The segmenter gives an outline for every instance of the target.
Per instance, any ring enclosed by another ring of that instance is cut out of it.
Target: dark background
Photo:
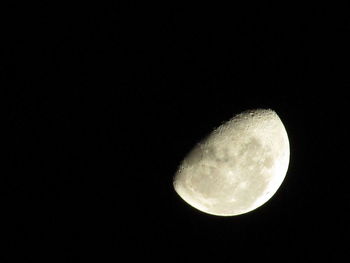
[[[140,4],[126,1],[112,5],[90,5],[74,6],[62,5],[13,6],[3,10],[2,40],[5,44],[1,66],[1,84],[5,93],[4,146],[6,156],[1,177],[2,216],[5,220],[1,237],[8,247],[1,256],[3,262],[38,260],[42,258],[48,262],[107,262],[139,259],[166,262],[200,262],[204,260],[234,262],[276,260],[283,262],[337,261],[348,256],[349,229],[348,144],[348,104],[350,41],[349,6],[310,6],[300,5],[288,6],[250,3],[244,6],[214,4],[146,3]],[[291,157],[288,173],[280,189],[269,202],[253,212],[235,217],[219,217],[205,214],[190,207],[173,190],[172,177],[187,152],[212,129],[241,111],[256,108],[271,108],[277,112],[285,125],[290,139]]]

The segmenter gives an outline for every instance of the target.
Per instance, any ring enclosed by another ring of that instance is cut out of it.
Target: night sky
[[[336,262],[349,256],[350,219],[348,93],[350,86],[350,6],[313,6],[295,5],[287,6],[266,4],[226,5],[203,2],[199,4],[161,3],[123,1],[112,5],[101,4],[76,6],[64,5],[13,6],[6,9],[2,30],[3,58],[1,62],[1,85],[4,89],[5,121],[3,127],[5,156],[0,185],[3,223],[1,238],[9,247],[0,256],[2,262],[24,262],[41,259],[50,262],[151,262],[250,262],[256,261],[309,262],[322,260]],[[269,202],[249,213],[233,217],[219,217],[200,212],[183,201],[173,189],[172,178],[182,160],[193,146],[216,127],[244,110],[268,107],[276,111],[286,127],[290,142],[291,158],[286,178],[278,191]]]

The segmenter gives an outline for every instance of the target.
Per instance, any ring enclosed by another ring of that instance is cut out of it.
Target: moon
[[[276,192],[284,180],[288,169],[290,154],[288,135],[282,122],[275,111],[268,109],[257,109],[243,112],[235,116],[230,120],[218,127],[203,140],[197,144],[183,160],[173,178],[173,186],[178,195],[191,206],[205,213],[220,216],[235,216],[252,211],[266,203]]]

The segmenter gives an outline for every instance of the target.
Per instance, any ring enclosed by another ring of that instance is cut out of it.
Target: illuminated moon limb
[[[193,207],[210,214],[222,216],[233,216],[249,212],[259,207],[268,201],[275,193],[283,182],[288,168],[290,155],[288,135],[282,122],[274,110],[259,109],[251,110],[239,114],[213,131],[206,139],[196,145],[183,161],[174,177],[174,188],[180,197]]]

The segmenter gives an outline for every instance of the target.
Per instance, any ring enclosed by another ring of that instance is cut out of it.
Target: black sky
[[[122,257],[165,262],[200,262],[204,260],[234,262],[247,262],[276,259],[280,262],[311,262],[322,259],[333,262],[348,255],[349,218],[348,155],[348,90],[350,86],[350,31],[349,6],[287,6],[249,3],[244,6],[215,4],[147,3],[139,4],[125,1],[114,5],[54,6],[13,6],[7,9],[3,25],[4,58],[1,64],[1,86],[5,88],[5,112],[6,148],[1,188],[5,225],[3,239],[10,249],[1,256],[4,262],[14,262],[16,258],[26,261],[44,258],[47,262],[120,261]],[[189,150],[215,127],[241,111],[254,108],[271,108],[277,112],[285,125],[290,139],[291,157],[288,173],[280,189],[268,203],[253,212],[238,217],[218,217],[205,214],[190,207],[172,189],[172,177],[181,161]]]

